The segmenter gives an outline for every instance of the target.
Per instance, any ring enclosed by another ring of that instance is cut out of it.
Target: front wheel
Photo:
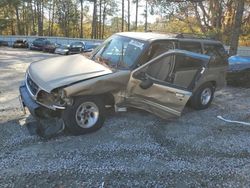
[[[67,108],[64,112],[63,115],[63,122],[64,120],[66,130],[75,135],[78,135],[93,132],[99,129],[103,126],[105,118],[105,108],[103,103],[99,98],[95,97],[85,97],[81,98],[76,98],[73,105],[68,107]]]
[[[212,101],[214,97],[214,93],[215,89],[212,83],[207,83],[198,88],[197,90],[192,97],[190,102],[192,107],[197,110],[202,110],[208,108]]]

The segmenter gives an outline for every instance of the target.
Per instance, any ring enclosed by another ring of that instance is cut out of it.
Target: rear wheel
[[[78,135],[93,132],[99,129],[103,126],[105,118],[105,110],[103,102],[98,98],[94,97],[84,97],[82,98],[77,98],[72,106],[68,107],[64,112],[63,115],[63,119],[67,130],[71,133],[75,135]]]
[[[214,93],[215,89],[212,83],[207,83],[198,88],[197,90],[192,97],[190,102],[192,107],[197,110],[200,110],[208,108],[212,101],[214,97]]]

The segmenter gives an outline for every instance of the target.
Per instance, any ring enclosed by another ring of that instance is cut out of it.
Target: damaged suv
[[[82,55],[76,55],[64,57],[57,57],[32,63],[27,70],[25,82],[20,86],[21,101],[22,105],[27,107],[33,116],[40,120],[44,118],[54,118],[62,120],[61,129],[65,128],[72,133],[76,135],[94,131],[102,127],[105,119],[105,113],[107,109],[112,107],[117,111],[129,107],[133,107],[145,110],[163,118],[167,118],[175,116],[180,116],[188,100],[192,107],[199,110],[207,108],[213,100],[215,90],[222,88],[226,84],[225,77],[228,64],[227,59],[227,55],[222,44],[218,41],[192,38],[188,38],[181,35],[168,35],[152,33],[142,33],[128,32],[113,35],[97,48],[92,53],[88,58]]]

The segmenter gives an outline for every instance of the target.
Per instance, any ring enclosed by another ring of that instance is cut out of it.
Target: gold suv
[[[40,120],[50,118],[55,118],[63,120],[60,129],[65,128],[74,134],[81,134],[94,131],[102,127],[104,121],[107,108],[113,108],[118,111],[127,107],[133,107],[145,110],[163,118],[168,118],[174,116],[180,116],[184,107],[189,100],[192,107],[199,110],[207,108],[212,101],[216,90],[221,88],[226,84],[225,77],[228,65],[226,52],[222,44],[218,41],[211,40],[182,35],[168,35],[152,33],[144,33],[128,32],[113,35],[96,48],[88,58],[81,54],[76,55],[53,58],[32,63],[27,70],[25,82],[20,87],[21,100],[22,105],[27,107],[33,116]]]

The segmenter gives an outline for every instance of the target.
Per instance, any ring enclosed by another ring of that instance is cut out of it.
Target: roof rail
[[[204,35],[200,34],[186,33],[180,33],[176,35],[176,38],[181,38],[196,39],[202,39],[211,40],[215,40],[213,39],[215,38]]]

